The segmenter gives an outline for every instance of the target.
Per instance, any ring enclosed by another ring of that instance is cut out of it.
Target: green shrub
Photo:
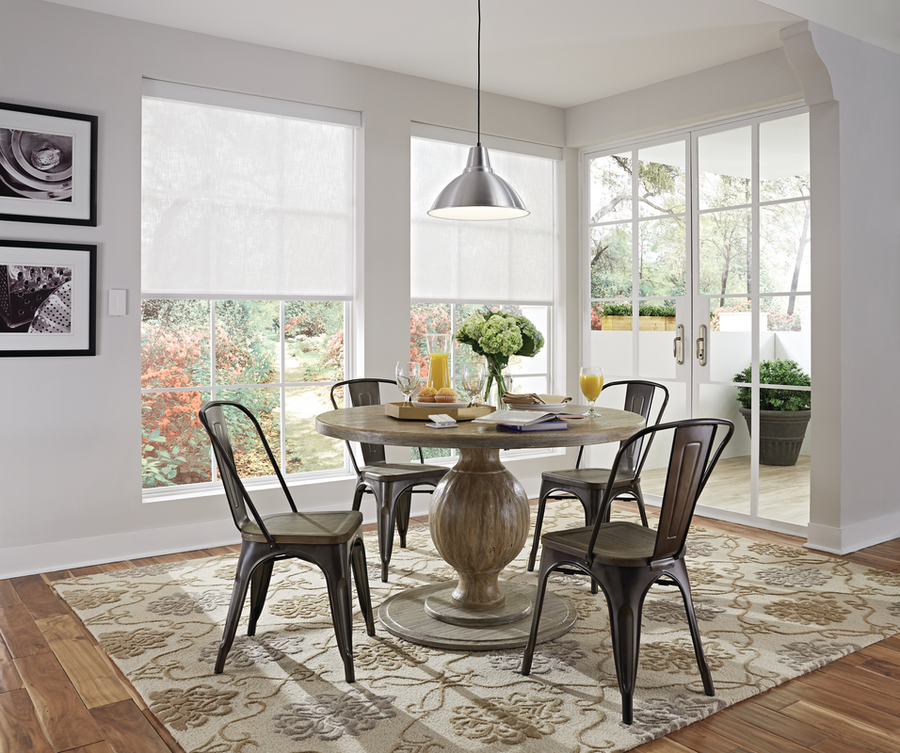
[[[639,305],[639,316],[675,317],[676,313],[674,305],[663,303],[649,303],[641,302]],[[631,302],[608,302],[595,305],[599,308],[598,312],[600,316],[631,316],[633,311]]]
[[[803,371],[797,362],[787,359],[774,359],[760,362],[760,384],[774,384],[786,386],[811,386],[810,376]],[[760,389],[760,410],[791,411],[811,410],[811,393],[807,391],[768,389]],[[751,406],[751,387],[743,386],[738,389],[737,398],[742,407],[748,410]],[[751,382],[751,365],[734,375],[733,381],[747,383]]]

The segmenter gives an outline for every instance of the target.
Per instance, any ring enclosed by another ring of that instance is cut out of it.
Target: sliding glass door
[[[808,116],[797,110],[712,127],[669,139],[632,145],[625,149],[586,155],[591,321],[586,361],[603,367],[608,380],[642,378],[665,383],[671,394],[666,420],[716,415],[736,424],[736,433],[701,503],[709,515],[800,534],[808,521],[809,471],[808,428],[810,387],[803,377],[810,372],[810,262]],[[666,448],[656,448],[644,477],[645,492],[660,494]],[[611,447],[595,450],[592,462],[608,461]],[[789,445],[795,457],[773,454]],[[802,410],[760,410],[774,405]],[[789,432],[806,432],[790,440]]]

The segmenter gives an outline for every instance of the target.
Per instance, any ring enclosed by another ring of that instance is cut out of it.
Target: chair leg
[[[683,560],[677,560],[671,568],[676,572],[671,576],[681,591],[683,598],[692,641],[698,666],[702,679],[705,695],[714,697],[715,691],[711,673],[703,649],[693,605],[689,580]]]
[[[247,636],[254,636],[256,632],[257,622],[263,610],[274,564],[274,559],[260,564],[253,572],[250,582],[251,608]]]
[[[411,489],[407,489],[397,498],[395,515],[396,521],[396,525],[399,536],[399,540],[401,548],[406,548],[406,537],[409,524],[412,495]]]
[[[365,551],[362,538],[358,537],[353,543],[351,550],[351,564],[361,610],[365,620],[367,635],[375,636],[374,618],[369,587]]]
[[[234,640],[243,605],[253,572],[262,559],[268,552],[268,546],[246,541],[242,545],[236,569],[233,590],[217,657],[214,669],[214,674],[222,674],[226,659]]]
[[[540,620],[547,582],[551,571],[552,559],[542,555],[535,601],[531,628],[528,641],[524,650],[521,674],[526,676],[530,674],[533,660],[533,656],[536,646]]]
[[[540,540],[540,536],[545,509],[547,496],[549,495],[549,489],[546,493],[542,487],[537,509],[534,534],[532,546],[529,556],[527,566],[527,571],[533,571],[535,565],[537,552]]]
[[[388,582],[388,569],[392,554],[395,522],[395,507],[390,496],[392,492],[389,484],[378,484],[373,487],[375,493],[377,512],[377,535],[379,547],[379,552],[382,564],[381,571],[381,582]]]
[[[346,683],[355,682],[352,648],[352,599],[350,579],[350,545],[346,544],[330,547],[331,551],[319,561],[325,575],[337,645],[344,665]]]
[[[618,683],[622,699],[622,719],[625,724],[633,724],[633,699],[637,673],[640,643],[642,606],[648,585],[628,577],[622,570],[614,568],[603,568],[604,581],[608,604],[612,645]]]

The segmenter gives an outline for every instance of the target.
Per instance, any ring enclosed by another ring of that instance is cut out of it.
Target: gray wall
[[[0,577],[231,542],[236,538],[220,493],[142,503],[140,488],[140,233],[140,116],[142,76],[362,111],[359,279],[364,296],[356,310],[361,332],[355,364],[358,373],[389,374],[397,353],[407,348],[406,250],[409,246],[409,133],[411,120],[471,130],[474,117],[471,90],[342,63],[128,21],[31,0],[3,0],[4,22],[0,28],[0,101],[99,115],[99,226],[92,228],[3,222],[2,238],[95,243],[99,246],[98,356],[91,358],[0,358],[0,394],[3,406],[0,449]],[[872,400],[857,384],[886,387],[900,365],[896,329],[899,320],[896,209],[900,205],[897,97],[897,57],[817,28],[839,103],[823,114],[840,123],[822,136],[828,148],[814,159],[837,166],[828,173],[840,231],[829,253],[817,251],[814,270],[827,263],[829,271],[815,281],[817,300],[854,313],[837,337],[821,348],[817,376],[831,368],[835,378],[816,385],[817,407],[827,400],[834,408],[816,428],[826,439],[818,450],[832,467],[814,467],[814,524],[823,526],[822,543],[836,549],[880,535],[880,540],[900,534],[889,472],[897,443],[886,428],[899,410]],[[564,255],[556,285],[566,302],[554,333],[554,365],[569,378],[560,388],[575,394],[580,342],[577,147],[675,127],[798,97],[802,87],[781,50],[567,111],[487,94],[483,97],[483,131],[550,145],[568,145],[562,179],[565,189]],[[311,509],[346,503],[351,491],[347,480],[299,485],[299,503]],[[128,290],[128,316],[115,318],[104,315],[107,289]],[[542,471],[550,461],[518,461],[510,467],[530,488]],[[818,333],[833,320],[814,310]],[[861,495],[848,482],[868,473]],[[873,193],[870,172],[883,165]],[[859,74],[873,85],[855,86]]]

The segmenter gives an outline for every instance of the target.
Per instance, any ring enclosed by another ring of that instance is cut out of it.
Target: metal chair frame
[[[530,637],[523,653],[522,675],[530,674],[544,598],[550,573],[562,567],[573,568],[590,576],[602,589],[607,601],[617,679],[622,698],[622,717],[625,724],[633,722],[633,697],[637,674],[643,604],[650,587],[661,579],[674,583],[682,594],[695,655],[706,696],[714,696],[712,676],[704,655],[692,601],[690,583],[684,559],[686,538],[697,501],[734,430],[733,422],[720,419],[693,419],[644,428],[621,446],[616,458],[617,464],[630,446],[646,437],[672,431],[673,438],[659,523],[656,531],[629,521],[608,521],[606,514],[614,498],[614,470],[604,493],[600,513],[592,526],[550,533],[543,536],[539,577]],[[728,428],[713,451],[719,427]]]
[[[221,474],[233,520],[242,536],[232,595],[214,670],[217,675],[221,673],[234,640],[248,588],[250,592],[250,615],[247,635],[253,636],[263,609],[274,564],[278,560],[296,558],[312,563],[321,569],[325,577],[335,632],[347,683],[355,680],[352,647],[352,599],[350,577],[352,571],[368,635],[375,634],[364,547],[361,535],[362,514],[317,512],[307,513],[299,512],[258,421],[246,407],[234,401],[209,401],[200,408],[199,418],[209,436]],[[236,468],[224,409],[237,409],[251,421],[286,498],[291,512],[264,516],[259,514]],[[270,527],[286,534],[272,533]]]
[[[585,525],[592,525],[600,508],[601,497],[608,483],[606,476],[608,469],[581,469],[585,446],[580,446],[575,469],[543,473],[532,545],[527,565],[527,571],[533,571],[535,565],[547,500],[578,499],[585,511]],[[621,380],[605,384],[602,391],[618,386],[626,386],[624,409],[642,415],[646,425],[658,425],[662,419],[669,400],[669,393],[664,385],[644,380]],[[640,483],[640,474],[653,441],[651,435],[646,444],[639,443],[623,456],[622,471],[615,476],[614,497],[618,499],[626,495],[636,501],[643,525],[648,525],[644,501]],[[662,393],[664,399],[652,424],[648,423],[656,393]],[[592,584],[592,592],[597,593],[596,584]],[[627,443],[620,442],[620,449]]]
[[[388,570],[393,548],[393,534],[396,526],[402,548],[406,548],[406,538],[409,522],[412,494],[424,493],[431,494],[441,479],[450,469],[444,466],[425,464],[422,449],[418,448],[420,463],[386,463],[384,445],[359,443],[362,462],[358,461],[351,442],[345,441],[357,479],[352,506],[352,510],[359,510],[365,494],[372,494],[376,502],[378,544],[382,564],[381,573],[381,582],[388,582]],[[382,404],[379,384],[396,385],[393,380],[381,378],[357,378],[337,382],[331,387],[330,396],[333,407],[338,410],[338,404],[335,394],[338,389],[346,387],[351,406]],[[422,486],[431,487],[426,489],[416,488]]]

